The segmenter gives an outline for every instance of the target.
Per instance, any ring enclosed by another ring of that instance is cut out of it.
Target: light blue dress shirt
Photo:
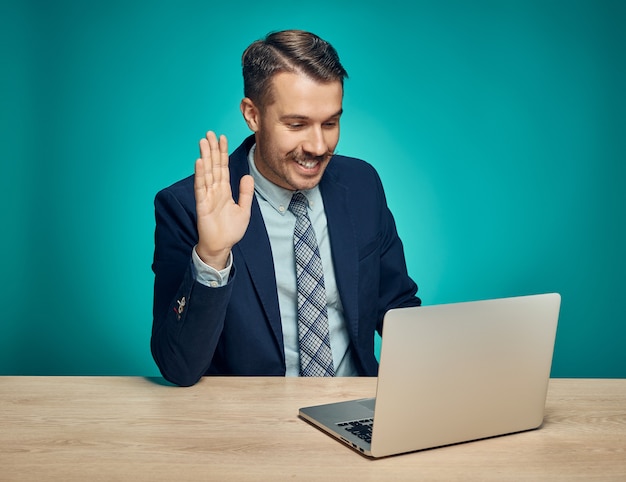
[[[299,358],[297,316],[297,292],[295,263],[293,245],[293,235],[296,218],[288,209],[293,192],[282,188],[265,179],[257,169],[254,162],[254,145],[248,155],[250,172],[255,182],[255,192],[269,237],[274,264],[282,324],[287,376],[299,376]],[[317,239],[324,272],[331,347],[336,376],[356,376],[357,374],[350,351],[349,337],[343,313],[343,309],[336,284],[326,217],[322,198],[319,187],[303,192],[309,203],[309,216]],[[222,286],[227,282],[232,264],[232,253],[226,268],[220,271],[215,270],[201,261],[194,248],[192,255],[195,277],[200,283],[214,287]]]

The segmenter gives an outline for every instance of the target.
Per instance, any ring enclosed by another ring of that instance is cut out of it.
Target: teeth
[[[298,164],[308,169],[310,169],[316,166],[317,162],[318,161],[303,161],[297,160]]]

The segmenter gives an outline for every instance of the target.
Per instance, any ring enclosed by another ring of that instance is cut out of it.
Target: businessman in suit
[[[402,245],[379,178],[372,166],[362,160],[334,154],[339,138],[344,78],[348,77],[333,46],[315,35],[304,31],[291,30],[272,33],[248,46],[242,57],[245,96],[239,107],[252,134],[229,157],[227,137],[210,132],[200,142],[200,158],[196,161],[194,174],[159,192],[155,198],[154,315],[151,346],[154,359],[165,379],[184,387],[197,383],[204,375],[327,376],[376,376],[378,366],[374,352],[374,332],[382,332],[382,316],[391,308],[420,305],[416,285],[408,275]]]

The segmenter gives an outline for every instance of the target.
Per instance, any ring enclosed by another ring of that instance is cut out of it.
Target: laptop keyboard
[[[371,443],[372,432],[373,422],[373,418],[372,418],[337,423],[338,426],[342,427],[349,432],[355,435],[368,443]]]

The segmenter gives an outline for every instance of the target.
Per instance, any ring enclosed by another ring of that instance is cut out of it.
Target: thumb
[[[246,175],[241,178],[239,188],[239,198],[238,203],[240,207],[249,213],[251,209],[252,202],[254,193],[254,181],[251,175]]]

